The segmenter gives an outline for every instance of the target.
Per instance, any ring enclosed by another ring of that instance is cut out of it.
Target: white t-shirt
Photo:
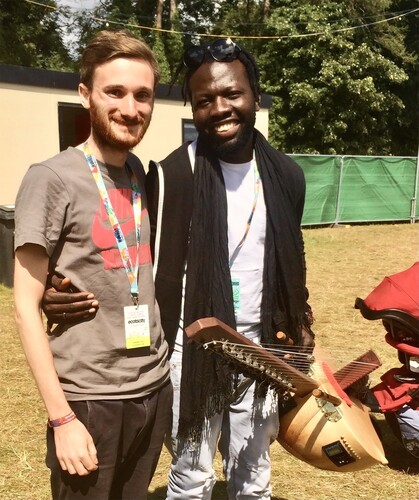
[[[257,195],[255,211],[249,229],[242,246],[237,248],[244,235],[254,205],[256,185],[256,162],[254,160],[243,164],[231,164],[220,161],[226,188],[228,215],[228,238],[229,254],[231,266],[230,270],[233,286],[233,293],[237,289],[239,296],[235,306],[237,330],[241,333],[252,339],[260,335],[261,326],[260,314],[262,294],[264,249],[266,226],[266,210],[261,182]]]
[[[237,331],[256,342],[260,340],[262,326],[260,317],[263,281],[264,250],[266,229],[266,208],[263,193],[262,183],[260,181],[255,210],[250,227],[242,246],[237,251],[237,247],[245,234],[247,224],[254,204],[256,183],[256,161],[254,160],[241,164],[232,164],[220,161],[222,171],[226,188],[227,203],[228,243],[231,268],[231,274],[233,285],[233,292],[238,290],[239,296],[235,304]],[[175,345],[175,350],[181,351],[183,340],[183,316],[186,270],[183,279],[181,319]],[[187,148],[193,170],[195,161],[196,141]]]

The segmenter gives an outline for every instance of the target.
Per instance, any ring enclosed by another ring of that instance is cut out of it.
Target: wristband
[[[53,428],[61,426],[68,423],[77,418],[74,412],[73,411],[68,414],[64,416],[54,420],[48,419],[47,423],[50,428]]]

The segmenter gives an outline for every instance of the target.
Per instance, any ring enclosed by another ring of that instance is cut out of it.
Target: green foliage
[[[99,30],[104,29],[116,30],[121,29],[126,29],[145,40],[154,49],[161,71],[161,82],[166,83],[170,82],[179,60],[183,51],[183,37],[179,34],[154,31],[146,28],[154,26],[156,14],[156,0],[139,0],[127,2],[126,0],[103,0],[93,9],[93,15],[84,10],[76,14],[75,30],[80,32],[79,57],[83,48],[91,37]],[[163,11],[163,29],[181,31],[178,15],[171,20],[169,18],[169,11],[166,7]]]
[[[230,34],[256,56],[261,72],[262,89],[275,97],[270,112],[270,139],[277,147],[293,153],[356,154],[390,154],[411,155],[417,152],[418,111],[417,98],[418,71],[415,62],[418,54],[417,19],[413,16],[378,23],[415,7],[413,0],[353,0],[343,1],[271,0],[268,18],[263,13],[264,2],[255,0],[234,0],[220,3],[220,8],[213,20],[213,33]],[[240,40],[240,36],[256,35],[278,38]]]
[[[404,48],[402,33],[388,22],[370,28],[348,29],[365,21],[356,10],[357,2],[296,2],[283,1],[281,7],[276,7],[268,21],[268,27],[284,37],[267,44],[259,59],[262,71],[262,80],[265,90],[276,97],[271,119],[272,140],[280,147],[290,152],[336,154],[409,154],[409,151],[392,151],[392,128],[399,126],[403,119],[404,103],[395,90],[409,79],[405,68],[413,60]],[[363,3],[363,12],[370,20],[382,12],[378,2]],[[370,10],[365,14],[367,5],[376,11]],[[294,39],[288,35],[297,35]]]
[[[182,59],[184,49],[183,36],[179,33],[171,33],[165,35],[165,42],[166,52],[168,59],[168,61],[170,68],[172,78],[179,64]],[[175,31],[180,32],[182,28],[177,14],[173,20],[172,29]]]
[[[72,61],[62,39],[61,20],[57,11],[46,7],[36,8],[24,1],[8,0],[0,0],[0,63],[11,64],[58,70],[69,70],[72,66]],[[50,1],[47,5],[56,6],[55,1]]]
[[[245,36],[252,35],[256,32],[259,33],[264,29],[262,3],[257,1],[233,1],[229,2],[225,2],[222,4],[218,18],[214,25],[214,32],[221,34],[228,34],[233,36]]]
[[[416,155],[418,151],[419,109],[419,73],[418,69],[419,47],[419,11],[402,19],[399,24],[405,37],[404,42],[404,51],[408,53],[411,58],[411,62],[406,65],[406,71],[409,77],[396,91],[398,96],[402,99],[405,107],[400,126],[393,128],[392,133],[392,150],[397,151],[408,150],[410,154]],[[418,2],[413,0],[398,0],[394,2],[394,10],[402,12],[419,6]]]
[[[96,32],[106,29],[112,30],[116,30],[124,28],[124,24],[128,24],[130,16],[124,6],[124,2],[120,0],[103,0],[90,12],[87,10],[80,10],[73,13],[73,17],[74,21],[72,30],[73,37],[79,42],[74,47],[77,59],[79,60],[83,49]],[[125,6],[130,5],[125,2]],[[132,12],[131,8],[128,12]]]
[[[171,74],[170,69],[165,52],[164,44],[160,35],[161,34],[156,34],[152,46],[152,48],[156,56],[157,60],[159,64],[161,75],[160,81],[163,83],[169,83],[171,79]]]
[[[225,1],[214,2],[209,0],[186,0],[179,3],[178,7],[179,11],[179,18],[185,32],[205,34],[212,31],[214,24],[219,17],[220,10],[225,2]]]
[[[155,51],[161,68],[162,82],[167,83],[174,78],[181,83],[176,73],[184,48],[192,42],[197,43],[208,34],[229,35],[254,54],[260,67],[262,88],[274,98],[270,116],[270,139],[278,148],[295,153],[415,155],[417,151],[419,116],[418,96],[419,74],[417,67],[419,41],[418,30],[418,13],[386,21],[391,18],[418,7],[417,0],[264,0],[188,0],[178,1],[162,0],[162,31],[154,31],[159,0],[100,0],[93,10],[77,11],[53,10],[16,0],[0,0],[0,62],[61,69],[71,67],[92,35],[100,29],[127,29],[146,40]],[[61,37],[64,30],[67,34],[65,47]],[[42,0],[54,7],[54,0]],[[175,5],[176,13],[169,12]]]

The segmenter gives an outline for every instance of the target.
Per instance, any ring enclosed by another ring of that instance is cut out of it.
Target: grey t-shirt
[[[140,243],[139,302],[148,306],[151,340],[151,347],[126,349],[125,344],[123,307],[132,305],[129,282],[117,246],[115,237],[97,187],[82,151],[70,148],[51,159],[31,166],[24,178],[17,197],[15,217],[15,249],[29,242],[43,246],[50,258],[50,271],[56,271],[70,278],[77,288],[93,292],[100,305],[96,317],[90,321],[57,327],[49,337],[56,369],[67,400],[119,399],[140,397],[151,393],[167,382],[169,378],[167,359],[168,347],[161,328],[160,313],[155,298],[150,247],[150,224],[145,199],[143,195]],[[127,242],[131,256],[135,262],[136,242],[129,173],[126,169],[99,164],[109,196]]]

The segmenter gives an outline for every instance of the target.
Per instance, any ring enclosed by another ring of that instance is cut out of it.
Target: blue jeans
[[[417,458],[419,458],[419,411],[411,408],[409,405],[405,405],[395,413],[400,430],[403,444],[407,451],[408,451]]]
[[[171,451],[173,457],[169,475],[167,500],[209,500],[216,480],[213,462],[217,446],[221,453],[229,500],[267,499],[271,498],[270,477],[270,461],[269,446],[278,436],[279,424],[277,409],[277,399],[273,391],[268,391],[266,398],[254,398],[255,383],[243,376],[233,403],[225,410],[205,422],[202,442],[193,449],[185,449],[176,439],[178,425],[181,370],[181,353],[175,351],[170,361],[171,378],[174,389],[173,422],[170,442],[166,443]]]

